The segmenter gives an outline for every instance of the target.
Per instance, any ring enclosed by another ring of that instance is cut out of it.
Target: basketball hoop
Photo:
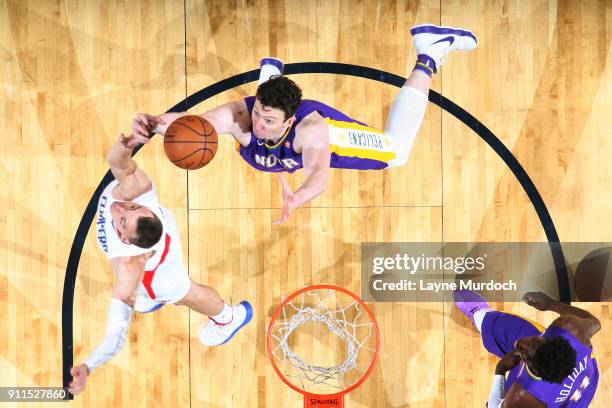
[[[285,299],[275,311],[269,324],[267,334],[267,354],[277,375],[291,388],[304,395],[304,407],[344,407],[344,395],[354,390],[369,376],[376,362],[380,346],[379,329],[374,315],[370,309],[358,296],[343,288],[331,285],[314,285],[299,290]]]

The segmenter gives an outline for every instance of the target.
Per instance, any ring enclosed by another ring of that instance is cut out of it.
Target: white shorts
[[[151,312],[156,310],[167,303],[176,303],[183,299],[187,294],[191,285],[191,281],[186,271],[183,269],[175,274],[174,285],[161,288],[155,291],[155,300],[151,297],[142,282],[138,286],[134,310],[141,313]]]
[[[134,307],[135,311],[143,313],[155,310],[167,303],[177,303],[186,296],[191,285],[191,280],[184,266],[182,256],[182,249],[179,235],[174,218],[167,210],[163,209],[164,216],[167,221],[166,226],[166,235],[161,238],[165,240],[163,252],[160,254],[156,254],[155,258],[160,258],[152,265],[148,264],[142,280],[139,284]]]

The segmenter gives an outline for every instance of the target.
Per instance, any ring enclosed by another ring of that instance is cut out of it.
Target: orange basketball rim
[[[344,396],[361,385],[371,373],[378,357],[380,346],[380,334],[376,319],[372,311],[358,296],[343,288],[332,285],[312,285],[299,290],[284,299],[274,313],[267,328],[266,346],[268,357],[277,375],[290,387],[304,396],[304,407],[344,407]],[[300,341],[300,331],[310,333],[311,341]],[[330,355],[339,360],[329,364],[321,355]],[[325,342],[323,337],[327,338],[328,344],[316,348],[315,343]],[[339,347],[329,346],[330,342],[340,343]]]

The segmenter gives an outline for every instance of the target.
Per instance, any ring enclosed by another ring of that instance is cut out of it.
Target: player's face
[[[285,120],[283,111],[279,109],[262,106],[259,100],[255,100],[254,106],[251,117],[253,133],[256,138],[264,140],[273,140],[281,137],[289,126],[294,122],[294,116]]]
[[[146,207],[137,204],[132,202],[114,202],[110,208],[114,226],[121,240],[125,243],[130,243],[130,237],[136,237],[137,222],[140,217],[149,217],[153,216],[152,211]]]

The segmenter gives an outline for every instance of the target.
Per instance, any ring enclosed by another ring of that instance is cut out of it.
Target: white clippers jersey
[[[182,261],[182,249],[176,222],[170,211],[160,206],[155,187],[151,190],[130,201],[149,208],[161,221],[163,225],[163,232],[160,241],[151,248],[141,248],[131,244],[126,244],[121,241],[115,229],[110,210],[111,205],[116,201],[122,201],[114,198],[112,192],[119,183],[115,180],[108,185],[102,193],[98,205],[98,216],[96,226],[98,244],[109,260],[118,257],[136,256],[154,250],[155,254],[147,260],[143,277],[137,292],[136,311],[147,311],[148,306],[141,302],[152,300],[158,303],[174,303],[184,296],[189,286],[189,279]],[[142,303],[142,307],[138,306]]]

